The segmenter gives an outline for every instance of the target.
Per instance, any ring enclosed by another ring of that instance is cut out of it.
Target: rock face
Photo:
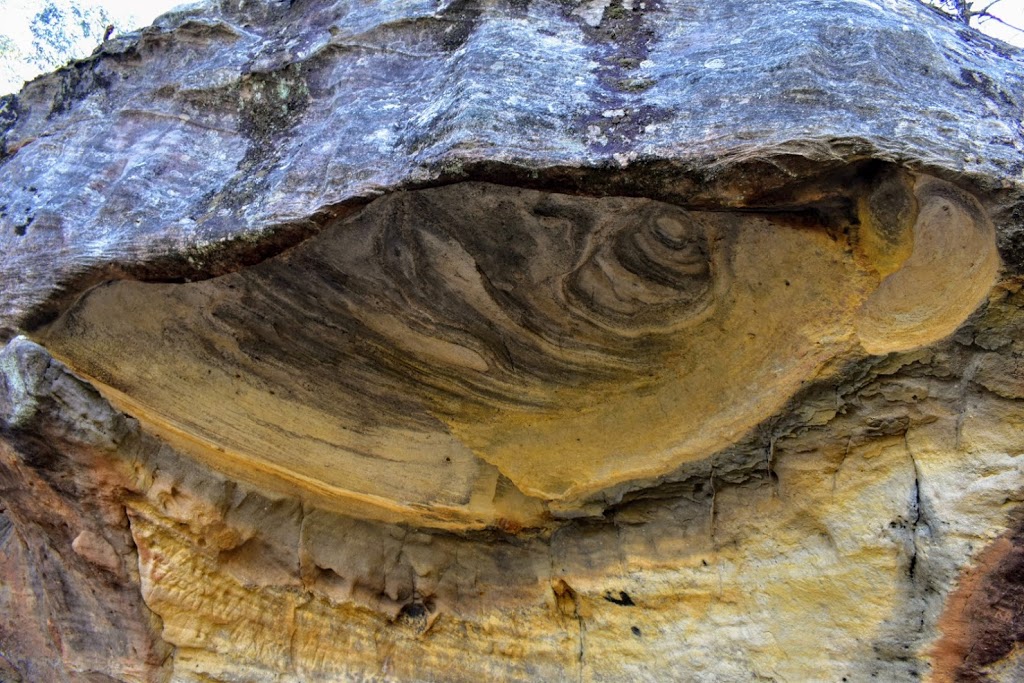
[[[1024,430],[1024,225],[1024,64],[1018,54],[911,2],[785,3],[753,13],[745,2],[337,2],[215,4],[171,14],[0,101],[0,331],[0,679],[33,681],[648,680],[1016,681],[1024,674]]]

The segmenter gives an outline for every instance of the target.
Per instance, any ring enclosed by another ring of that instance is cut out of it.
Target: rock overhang
[[[9,294],[3,316],[4,336],[12,335],[28,310],[119,273],[144,279],[208,277],[261,258],[315,233],[332,212],[392,191],[448,182],[507,178],[597,194],[638,195],[692,205],[748,202],[754,185],[784,187],[810,175],[868,158],[892,161],[972,188],[1010,229],[1000,233],[1005,252],[1014,249],[1020,187],[989,185],[988,177],[1019,177],[1019,57],[1013,49],[938,23],[928,9],[912,4],[837,4],[829,20],[796,2],[780,13],[750,13],[739,2],[697,6],[650,2],[627,11],[605,10],[597,27],[558,3],[365,5],[323,2],[307,13],[289,12],[285,5],[222,6],[169,14],[154,28],[105,44],[94,57],[36,81],[5,103],[1,180],[10,192],[0,219]],[[63,255],[55,273],[23,253],[39,241]],[[698,40],[693,36],[725,25],[736,37],[727,45]],[[906,54],[931,54],[927,70],[906,70]],[[132,91],[113,86],[140,71],[147,74]],[[853,72],[875,74],[849,92]],[[115,161],[127,155],[138,161],[127,167]],[[970,131],[951,122],[973,121]],[[65,164],[47,162],[57,152]]]
[[[212,466],[263,485],[306,496],[341,512],[418,525],[473,529],[489,526],[546,527],[554,518],[598,514],[629,491],[648,486],[727,449],[782,409],[799,390],[857,358],[916,348],[949,336],[987,296],[1000,270],[993,227],[976,199],[949,183],[886,166],[866,165],[844,185],[802,186],[798,203],[772,210],[696,211],[643,198],[582,196],[473,182],[391,194],[325,226],[315,237],[247,269],[189,285],[111,281],[86,293],[57,319],[32,335],[142,423]]]

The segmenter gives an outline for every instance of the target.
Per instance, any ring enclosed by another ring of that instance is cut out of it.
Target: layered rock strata
[[[915,3],[790,3],[752,14],[745,3],[323,3],[215,4],[170,15],[3,100],[0,325],[7,341],[0,358],[0,678],[14,680],[222,681],[447,680],[1017,680],[1024,611],[1022,504],[1024,294],[1021,290],[1022,61],[1011,49],[960,29]]]

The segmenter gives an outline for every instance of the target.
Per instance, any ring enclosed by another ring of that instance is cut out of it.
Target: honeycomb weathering
[[[797,224],[778,214],[693,211],[647,199],[582,197],[475,183],[389,195],[280,256],[226,277],[190,284],[107,283],[86,295],[66,315],[36,335],[53,353],[105,390],[116,404],[215,467],[283,490],[306,491],[331,508],[380,519],[446,527],[545,526],[548,516],[579,516],[594,498],[609,501],[735,444],[837,360],[857,357],[859,345],[874,353],[922,346],[950,334],[990,291],[998,266],[993,229],[972,198],[937,180],[919,180],[916,200],[907,181],[894,176],[883,189],[903,212],[865,198],[863,216],[846,225]],[[904,255],[884,279],[879,265],[891,252]]]

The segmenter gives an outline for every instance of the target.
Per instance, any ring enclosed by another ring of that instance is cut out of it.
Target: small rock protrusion
[[[72,548],[75,553],[90,563],[115,573],[119,571],[121,567],[120,556],[109,542],[101,536],[89,530],[85,530],[79,533],[72,542]]]

